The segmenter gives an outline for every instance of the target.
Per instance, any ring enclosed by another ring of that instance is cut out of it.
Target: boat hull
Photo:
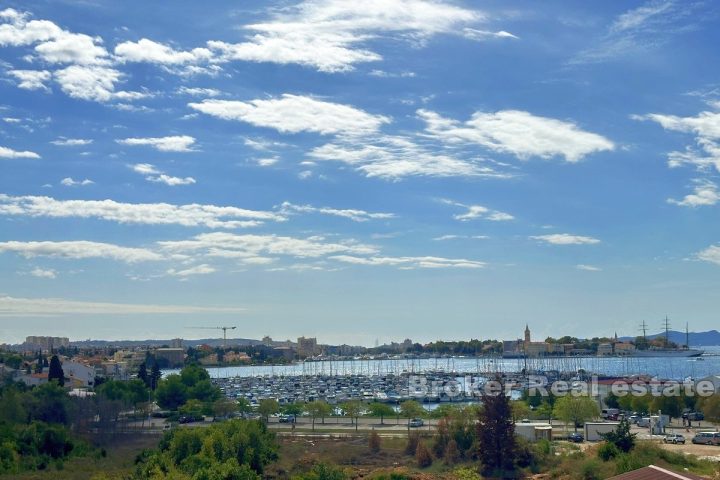
[[[690,349],[683,350],[637,350],[627,356],[642,357],[698,357],[704,354],[704,350]]]

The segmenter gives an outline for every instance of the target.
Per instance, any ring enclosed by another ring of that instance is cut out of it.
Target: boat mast
[[[666,349],[669,345],[669,331],[670,325],[669,320],[667,314],[664,321],[665,335],[666,341],[665,343]]]
[[[690,348],[689,341],[689,325],[687,321],[686,324],[686,349],[688,349]]]

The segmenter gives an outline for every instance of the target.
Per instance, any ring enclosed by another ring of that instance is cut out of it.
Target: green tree
[[[612,408],[619,409],[620,407],[620,398],[611,391],[611,393],[610,391],[605,399],[605,403],[608,408]]]
[[[351,418],[351,422],[355,424],[356,432],[358,429],[358,419],[363,410],[363,405],[357,399],[352,401],[344,402],[339,406],[345,415]]]
[[[26,408],[27,399],[25,394],[21,393],[17,388],[14,387],[4,388],[0,397],[0,421],[11,425],[18,424],[25,424],[28,420],[28,412]]]
[[[332,407],[328,403],[321,400],[316,400],[307,404],[305,408],[308,413],[312,419],[312,428],[314,432],[315,422],[316,418],[323,418],[329,415],[332,411]]]
[[[634,447],[636,434],[630,433],[630,423],[626,419],[622,419],[615,430],[602,435],[605,441],[615,446],[619,450],[626,453],[630,451]]]
[[[225,418],[232,414],[238,410],[238,403],[226,397],[222,397],[214,402],[212,406],[213,416],[218,417]]]
[[[210,376],[206,369],[197,365],[188,365],[181,370],[180,375],[182,382],[189,388],[193,387],[200,382],[204,380],[210,380]]]
[[[144,361],[140,366],[138,371],[137,378],[144,382],[149,388],[150,386],[150,377],[148,373],[146,364]]]
[[[578,426],[593,418],[599,416],[599,408],[595,400],[587,396],[566,395],[559,398],[556,402],[553,410],[556,417],[562,420],[565,424],[572,423],[576,432]]]
[[[513,421],[516,422],[529,417],[531,412],[529,405],[525,402],[521,400],[511,401],[511,408]]]
[[[414,418],[420,418],[425,415],[426,411],[418,401],[412,400],[405,400],[400,405],[400,412],[401,416],[407,419],[408,424],[408,431],[410,428],[410,420]]]
[[[141,457],[136,470],[136,479],[141,480],[177,480],[181,479],[206,480],[260,480],[264,467],[277,458],[277,445],[273,435],[261,421],[230,420],[226,422],[213,424],[205,428],[175,429],[167,433],[161,442],[158,450],[146,453]]]
[[[509,399],[502,390],[496,394],[489,392],[482,396],[483,408],[479,414],[477,428],[478,448],[477,452],[482,466],[483,476],[499,476],[504,477],[515,470],[517,448],[514,425],[512,421],[512,413]]]
[[[393,408],[387,404],[378,402],[374,402],[369,405],[370,416],[371,415],[375,417],[380,417],[381,421],[381,425],[384,424],[384,418],[396,414]]]
[[[161,408],[171,410],[176,410],[188,400],[188,388],[182,381],[180,376],[176,374],[172,374],[159,382],[155,394],[157,403]]]
[[[64,372],[60,361],[57,355],[53,355],[50,362],[48,376],[48,381],[56,381],[60,386],[64,386],[65,382]]]
[[[282,410],[287,415],[292,415],[294,420],[296,421],[298,415],[301,415],[304,410],[304,405],[300,402],[294,402],[285,405]]]
[[[68,407],[69,399],[66,390],[55,382],[50,382],[34,388],[31,393],[31,397],[30,406],[32,419],[47,423],[67,424],[68,420]]]
[[[252,408],[249,401],[244,397],[238,397],[237,400],[237,411],[242,414],[244,414],[248,413],[252,411]]]
[[[710,421],[716,422],[720,422],[720,394],[716,393],[710,396],[701,398],[698,404],[700,409],[703,413],[706,419]]]
[[[294,479],[298,480],[346,480],[347,476],[339,467],[323,463],[319,463],[312,468],[309,472],[299,475]]]
[[[154,392],[157,388],[161,379],[162,379],[162,374],[158,363],[154,361],[152,367],[150,377],[150,387]]]
[[[270,416],[279,412],[279,405],[276,399],[269,398],[267,399],[262,399],[258,406],[258,411],[264,418],[266,422],[269,421]]]

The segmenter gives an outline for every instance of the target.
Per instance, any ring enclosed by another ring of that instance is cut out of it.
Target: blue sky
[[[666,313],[678,328],[716,328],[720,263],[720,189],[720,80],[718,6],[710,2],[542,2],[476,2],[415,0],[268,2],[157,3],[90,1],[5,2],[0,21],[0,341],[17,342],[27,335],[52,334],[83,338],[199,337],[206,333],[187,326],[236,324],[238,337],[286,339],[309,334],[324,342],[362,344],[404,339],[515,338],[529,322],[535,336],[636,334],[641,320],[658,330]]]

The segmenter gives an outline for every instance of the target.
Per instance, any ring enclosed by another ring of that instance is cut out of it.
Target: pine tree
[[[514,471],[516,461],[517,451],[511,405],[508,397],[504,392],[504,384],[497,394],[488,393],[483,395],[482,399],[483,407],[479,414],[478,433],[478,455],[482,464],[483,476],[498,476],[502,477]]]
[[[147,368],[146,364],[144,362],[140,365],[138,373],[138,379],[142,380],[145,384],[146,386],[150,387],[150,379],[148,375]]]
[[[162,376],[158,363],[154,362],[151,372],[150,379],[150,387],[153,391],[157,389],[160,380]]]
[[[57,355],[53,355],[49,364],[48,381],[56,380],[60,386],[64,386],[65,382],[64,373],[61,363]]]

